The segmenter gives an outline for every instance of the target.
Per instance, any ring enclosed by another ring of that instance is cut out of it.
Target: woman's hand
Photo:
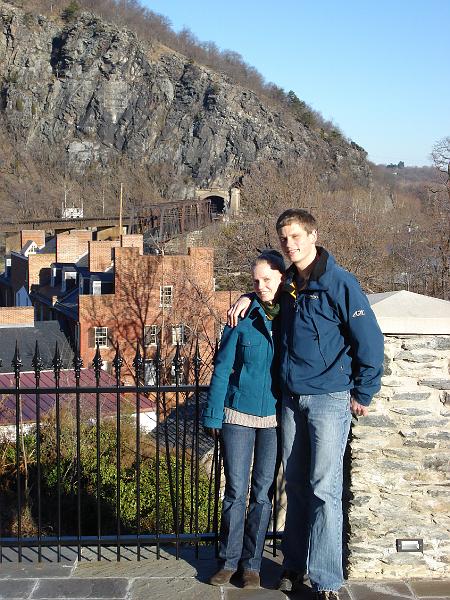
[[[240,317],[244,317],[251,303],[251,299],[247,296],[241,296],[230,308],[227,312],[227,324],[231,327],[237,326]]]

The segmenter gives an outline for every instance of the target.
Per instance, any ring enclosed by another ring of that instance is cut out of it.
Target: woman
[[[274,329],[279,308],[277,297],[284,275],[284,262],[281,254],[273,250],[266,250],[253,262],[252,271],[254,291],[249,311],[235,328],[225,327],[209,390],[203,423],[209,434],[216,436],[220,430],[226,483],[222,509],[219,554],[223,566],[208,581],[213,585],[227,584],[238,569],[242,572],[243,587],[249,588],[260,587],[259,574],[265,537],[271,512],[272,487],[277,459],[276,403],[279,395],[277,391],[274,360]],[[252,457],[253,461],[249,506],[246,517],[246,505]]]

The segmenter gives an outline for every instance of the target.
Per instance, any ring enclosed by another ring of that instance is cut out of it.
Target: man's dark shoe
[[[248,589],[254,589],[260,587],[260,577],[258,572],[249,570],[244,570],[242,576],[242,587]]]
[[[316,591],[315,594],[314,599],[317,600],[339,600],[339,596],[338,592],[332,591]]]
[[[209,585],[218,586],[224,585],[229,583],[231,579],[235,572],[235,571],[227,569],[223,569],[218,570],[214,575],[212,575],[208,581]]]
[[[282,574],[277,589],[284,592],[289,592],[294,591],[296,587],[302,583],[302,578],[297,571],[290,570],[285,570]]]

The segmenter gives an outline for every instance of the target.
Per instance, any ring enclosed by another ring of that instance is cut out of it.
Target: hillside
[[[8,213],[28,214],[47,206],[53,210],[61,201],[64,185],[69,185],[74,197],[99,198],[101,184],[107,208],[118,180],[126,180],[129,198],[137,202],[190,195],[195,187],[232,186],[255,166],[269,161],[279,164],[297,162],[312,163],[325,182],[345,176],[365,186],[371,177],[365,151],[354,143],[349,143],[337,131],[311,128],[249,89],[237,84],[228,76],[201,65],[157,41],[144,43],[133,33],[109,23],[90,13],[80,13],[70,22],[39,16],[0,0],[0,149],[2,153],[0,168],[4,183],[0,200]],[[100,200],[93,200],[91,210],[95,210]]]

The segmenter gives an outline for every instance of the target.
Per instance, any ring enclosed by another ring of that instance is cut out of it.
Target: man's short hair
[[[276,227],[277,233],[283,227],[289,225],[293,223],[297,223],[303,226],[309,235],[312,231],[317,230],[317,222],[315,218],[307,211],[303,209],[298,209],[294,208],[284,211],[278,218],[276,223]]]

